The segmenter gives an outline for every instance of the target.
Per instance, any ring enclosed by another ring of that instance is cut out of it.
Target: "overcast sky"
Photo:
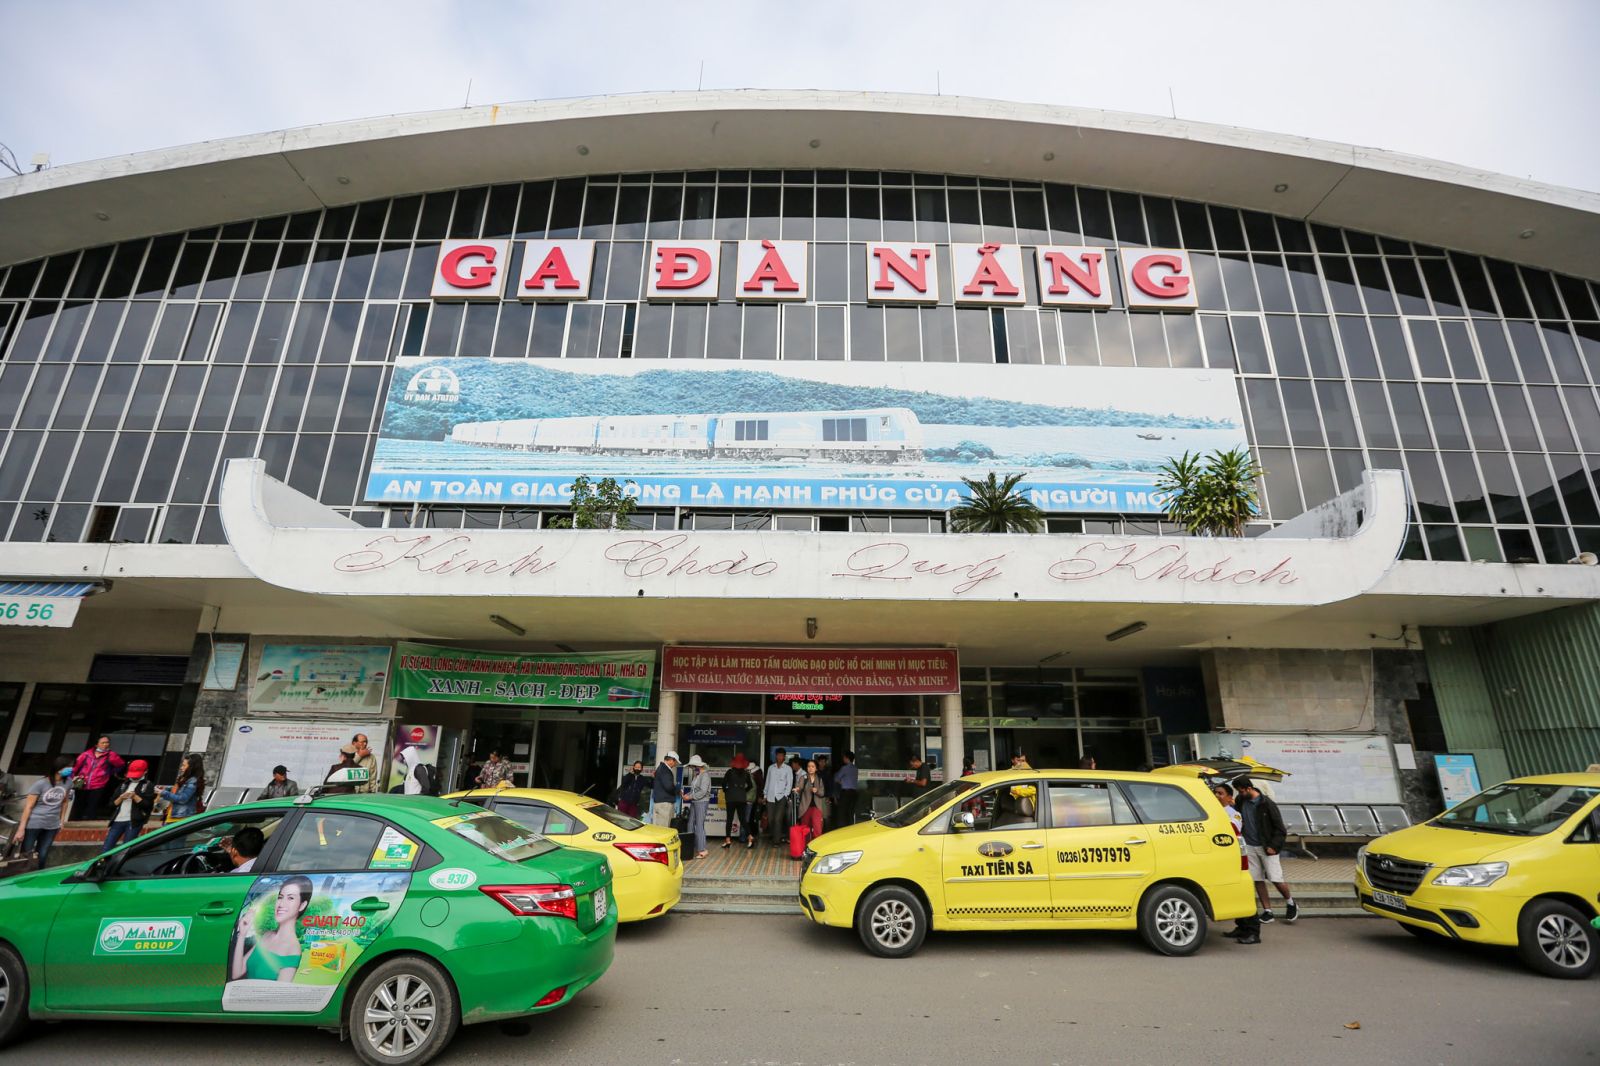
[[[876,4],[815,0],[790,3],[533,3],[289,0],[250,4],[200,0],[112,3],[101,0],[0,0],[0,60],[9,77],[0,99],[0,138],[25,165],[35,152],[49,152],[55,165],[215,138],[346,119],[462,106],[470,78],[472,104],[696,87],[715,88],[834,88],[955,94],[1169,115],[1169,86],[1178,117],[1372,146],[1590,190],[1600,190],[1600,86],[1592,61],[1600,36],[1600,3],[1593,0],[1379,0],[1163,3],[903,0]]]

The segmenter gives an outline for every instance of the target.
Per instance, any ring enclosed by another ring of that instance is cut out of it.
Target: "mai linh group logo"
[[[407,384],[403,399],[409,403],[439,403],[452,404],[460,401],[460,384],[456,374],[450,369],[440,366],[429,366],[418,371]]]

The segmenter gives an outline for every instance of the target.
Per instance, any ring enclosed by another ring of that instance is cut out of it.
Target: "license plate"
[[[1375,890],[1372,895],[1375,903],[1400,910],[1407,910],[1407,905],[1402,897],[1392,894]]]
[[[595,920],[597,923],[604,920],[608,913],[608,903],[606,891],[604,888],[597,890],[594,894],[594,910]]]

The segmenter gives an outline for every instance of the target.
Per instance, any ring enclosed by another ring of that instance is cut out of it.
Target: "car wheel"
[[[1204,941],[1207,929],[1207,919],[1203,908],[1192,892],[1175,885],[1163,885],[1148,892],[1140,904],[1138,922],[1139,932],[1147,944],[1156,951],[1169,956],[1186,956],[1194,953]]]
[[[7,1046],[21,1033],[28,1021],[29,982],[26,968],[20,956],[8,947],[0,946],[0,1047]]]
[[[434,963],[419,957],[399,957],[381,963],[365,974],[349,998],[347,1009],[347,1028],[357,1056],[370,1066],[420,1066],[431,1059],[451,1041],[460,1019],[453,987],[444,971]]]
[[[920,947],[926,935],[928,920],[926,909],[915,894],[904,888],[896,886],[885,886],[868,893],[858,910],[857,931],[863,944],[869,952],[884,958],[902,958],[910,956]]]
[[[1590,929],[1588,919],[1576,908],[1556,900],[1536,900],[1524,908],[1518,922],[1518,950],[1524,962],[1533,969],[1548,976],[1573,979],[1587,977],[1600,965],[1600,937]]]

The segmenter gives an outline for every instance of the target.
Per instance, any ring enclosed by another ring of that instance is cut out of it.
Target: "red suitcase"
[[[789,831],[789,846],[790,858],[796,860],[802,859],[806,848],[812,836],[810,828],[804,825],[794,825]]]

